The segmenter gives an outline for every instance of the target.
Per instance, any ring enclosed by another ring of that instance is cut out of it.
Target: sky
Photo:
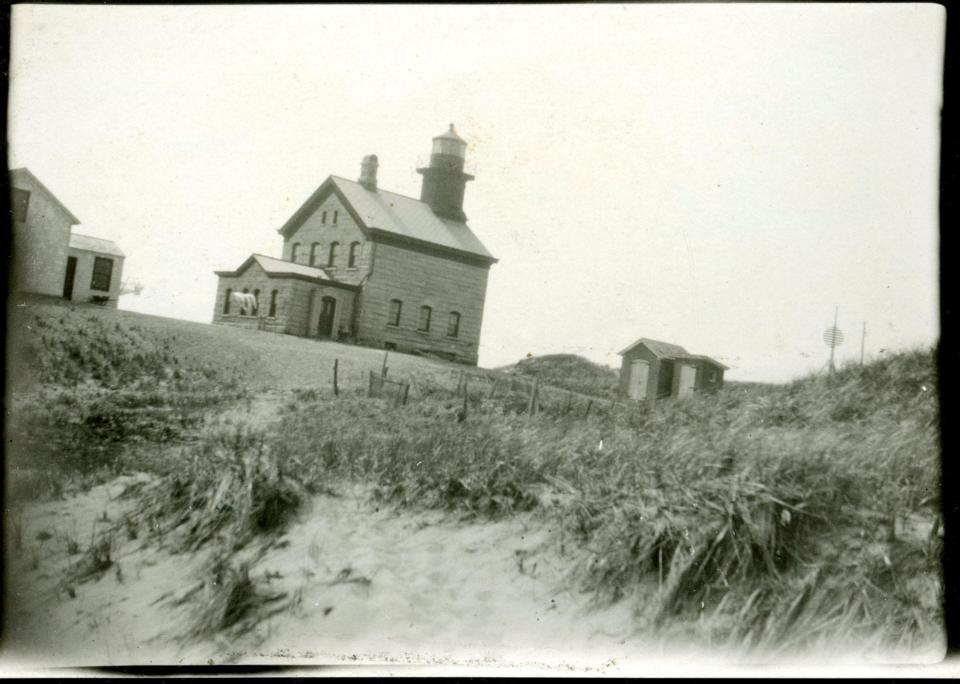
[[[252,251],[279,257],[283,241],[276,231],[329,174],[356,179],[364,154],[379,155],[378,186],[417,198],[432,139],[453,122],[468,145],[466,211],[472,229],[500,261],[491,268],[480,347],[480,366],[500,366],[532,354],[573,353],[619,368],[619,351],[642,336],[671,342],[729,365],[728,380],[779,382],[823,369],[830,354],[822,338],[836,311],[846,341],[836,350],[839,363],[859,359],[862,327],[866,359],[935,343],[939,335],[938,252],[939,133],[945,11],[935,4],[676,4],[479,6],[322,5],[99,6],[15,5],[12,17],[8,144],[10,168],[29,167],[83,222],[73,230],[115,240],[126,253],[123,279],[143,283],[142,294],[122,296],[120,308],[203,322],[212,321],[217,269],[235,269]]]

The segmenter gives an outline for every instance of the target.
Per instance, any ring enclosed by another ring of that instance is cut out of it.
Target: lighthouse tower
[[[433,143],[429,166],[417,170],[423,177],[421,196],[420,200],[430,205],[436,215],[461,222],[466,222],[466,216],[463,211],[463,202],[466,183],[475,177],[463,172],[467,143],[454,131],[454,125],[450,124],[449,130],[433,138]]]

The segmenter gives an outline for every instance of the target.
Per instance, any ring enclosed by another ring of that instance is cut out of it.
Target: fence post
[[[468,413],[468,378],[465,374],[463,377],[463,416],[462,420],[466,421]]]
[[[408,396],[410,387],[410,383],[407,383],[404,385],[403,398],[402,404],[405,406],[407,403]]]
[[[535,377],[531,386],[528,402],[527,413],[530,415],[534,415],[538,412],[539,406],[539,381],[538,377]]]
[[[386,377],[387,373],[387,367],[388,351],[385,351],[385,353],[382,364],[381,373],[381,377]]]
[[[374,387],[375,375],[373,371],[369,371],[368,388],[368,397],[374,397]]]
[[[333,367],[333,386],[334,396],[339,396],[338,379],[338,359],[335,360]]]
[[[592,400],[591,398],[588,402],[587,406],[585,411],[584,418],[587,418],[589,416],[591,407],[592,407]]]

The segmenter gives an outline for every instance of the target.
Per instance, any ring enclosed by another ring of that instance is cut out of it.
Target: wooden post
[[[339,396],[338,379],[338,359],[335,359],[333,367],[333,390],[335,396]]]
[[[382,364],[381,373],[381,377],[386,377],[387,373],[387,363],[388,355],[389,351],[385,351],[385,353]]]
[[[468,413],[468,378],[465,374],[463,377],[463,421],[466,421]]]
[[[534,377],[533,383],[532,383],[528,402],[527,413],[530,415],[535,415],[539,409],[539,381],[538,377]]]
[[[592,407],[592,400],[591,398],[588,402],[587,406],[585,411],[584,418],[587,418],[589,416],[591,407]]]
[[[374,385],[375,375],[373,371],[369,371],[368,388],[368,397],[374,397]]]
[[[408,396],[410,387],[410,383],[406,383],[404,386],[403,396],[403,400],[402,402],[404,406],[407,404]]]

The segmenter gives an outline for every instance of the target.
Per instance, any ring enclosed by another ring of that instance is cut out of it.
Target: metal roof
[[[494,260],[490,253],[466,224],[437,216],[428,204],[419,200],[380,189],[369,190],[357,182],[334,176],[330,177],[368,228],[374,228],[401,236],[424,241]]]
[[[258,254],[252,254],[235,270],[218,270],[213,272],[218,276],[231,277],[239,277],[252,263],[256,262],[267,276],[289,277],[306,280],[312,282],[322,281],[326,285],[358,292],[359,286],[339,281],[332,277],[323,268],[301,264]]]
[[[673,356],[680,356],[688,354],[684,348],[680,346],[647,338],[640,338],[618,353],[622,355],[639,345],[643,344],[658,357],[665,358]]]
[[[257,254],[252,255],[252,257],[266,273],[275,275],[284,274],[293,274],[305,276],[322,280],[333,280],[323,268],[296,263]],[[246,262],[241,268],[245,268]]]
[[[644,345],[659,358],[669,360],[699,360],[708,362],[725,369],[729,369],[729,367],[707,356],[703,355],[692,354],[686,351],[683,347],[673,344],[645,338],[641,338],[619,352],[619,356],[625,354],[640,344]]]
[[[115,255],[123,257],[125,255],[113,241],[77,233],[71,231],[69,246],[70,248]]]
[[[37,187],[43,191],[68,217],[73,225],[80,224],[81,220],[74,215],[32,172],[26,166],[9,171],[10,176],[15,177],[19,175],[25,175],[29,177]],[[15,183],[11,183],[12,187],[17,187]]]
[[[361,230],[367,231],[372,229],[400,237],[433,244],[493,262],[497,261],[474,234],[466,223],[438,217],[427,203],[416,199],[377,188],[369,190],[358,182],[330,175],[296,211],[278,231],[281,235],[288,236],[301,226],[330,191],[336,192],[346,204],[348,209],[360,223]]]
[[[704,361],[725,369],[729,369],[729,367],[707,356],[686,353],[686,354],[677,355],[663,358],[675,360],[697,360]]]
[[[461,138],[456,132],[454,128],[454,124],[452,122],[449,126],[449,130],[433,138],[434,140],[439,139],[449,139],[457,141],[466,144],[466,141]]]

